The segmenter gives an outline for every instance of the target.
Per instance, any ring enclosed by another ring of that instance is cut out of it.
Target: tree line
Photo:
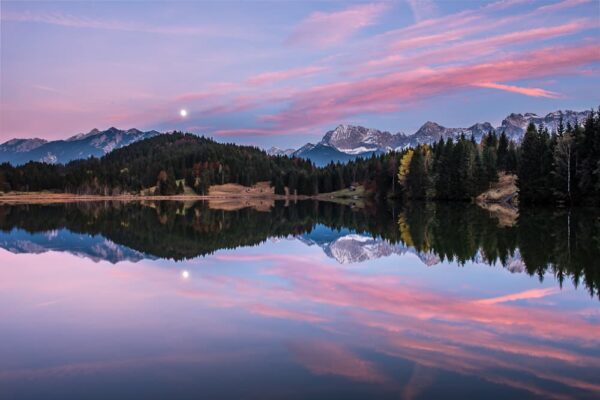
[[[503,171],[511,174],[517,170],[518,152],[516,145],[508,140],[504,132],[499,137],[492,131],[483,136],[479,144],[472,138],[467,138],[463,135],[456,140],[449,139],[440,141],[432,145],[421,145],[413,149],[408,149],[401,159],[401,163],[398,175],[398,179],[407,197],[415,199],[454,200],[470,200],[489,188],[490,184],[498,180],[498,172]]]
[[[422,145],[406,151],[401,157],[398,179],[406,196],[414,199],[469,200],[488,189],[490,184],[498,180],[498,172],[516,173],[520,204],[577,204],[600,205],[600,113],[592,111],[583,125],[564,124],[561,118],[556,130],[551,132],[543,125],[537,127],[531,122],[527,128],[520,146],[508,139],[504,132],[498,137],[493,131],[484,136],[479,144],[473,139],[462,136],[455,141],[450,139],[431,145]]]

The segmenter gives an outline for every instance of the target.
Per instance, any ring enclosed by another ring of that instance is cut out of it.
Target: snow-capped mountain
[[[381,131],[360,126],[346,125],[340,125],[325,134],[320,143],[320,144],[333,147],[342,152],[348,154],[358,154],[368,152],[384,151],[387,149],[394,148],[407,137],[402,133],[398,133],[394,135],[386,131]]]
[[[31,161],[38,161],[52,163],[65,163],[77,159],[83,159],[93,156],[100,157],[115,149],[125,146],[134,142],[152,137],[161,133],[154,131],[144,132],[136,129],[122,130],[113,127],[103,131],[94,128],[91,132],[75,135],[65,140],[47,141],[40,139],[14,139],[0,145],[0,162],[9,162],[14,165],[19,165]]]
[[[450,128],[431,121],[425,122],[413,135],[407,135],[401,132],[394,134],[386,131],[350,125],[340,125],[333,130],[327,132],[319,143],[315,145],[309,143],[291,154],[295,156],[310,159],[318,165],[324,165],[331,161],[346,161],[359,157],[369,157],[374,153],[378,153],[418,146],[420,144],[432,144],[442,139],[456,139],[463,135],[468,138],[473,137],[479,142],[484,134],[494,130],[499,136],[503,131],[507,134],[510,140],[517,142],[521,140],[529,123],[532,122],[538,127],[542,124],[552,131],[557,130],[561,116],[566,127],[569,122],[571,125],[582,124],[589,115],[591,111],[584,111],[578,112],[569,110],[563,111],[559,110],[543,116],[531,113],[521,114],[511,114],[504,119],[499,127],[494,127],[490,122],[480,122],[466,128]]]
[[[272,147],[267,150],[266,151],[268,155],[275,156],[290,156],[297,150],[293,149],[281,149],[276,147]]]
[[[428,121],[422,126],[412,135],[406,138],[405,142],[402,143],[402,147],[413,147],[422,144],[433,144],[441,139],[446,140],[449,138],[456,139],[463,135],[468,138],[472,136],[478,141],[480,141],[483,135],[495,130],[491,124],[487,122],[475,124],[468,128],[447,128],[434,122]]]
[[[440,263],[440,259],[436,255],[425,252],[418,252],[414,248],[408,247],[398,244],[393,245],[383,239],[355,234],[350,234],[339,238],[322,247],[326,255],[337,260],[340,264],[358,263],[379,258],[392,256],[392,254],[403,255],[408,253],[416,255],[425,265],[430,266]]]
[[[30,151],[35,149],[47,143],[48,141],[38,138],[32,139],[13,139],[6,142],[0,145],[0,154],[5,153],[22,153]]]
[[[151,257],[122,245],[117,244],[99,235],[89,235],[74,233],[66,229],[62,229],[40,233],[30,233],[20,229],[15,229],[9,232],[0,232],[0,247],[14,254],[38,254],[52,251],[69,253],[81,257],[90,259],[96,262],[103,261],[107,261],[114,264],[124,261],[137,262]]]
[[[332,230],[318,224],[311,233],[299,236],[298,239],[309,246],[316,245],[320,247],[328,257],[333,258],[341,264],[347,264],[363,262],[393,255],[415,254],[426,266],[436,265],[441,262],[438,256],[432,253],[416,251],[413,247],[406,246],[399,244],[392,244],[381,238],[374,238],[370,236],[361,235],[346,229],[338,231]]]
[[[584,122],[590,114],[590,110],[578,112],[570,110],[561,110],[549,113],[545,116],[539,116],[533,113],[519,114],[512,113],[503,120],[501,126],[496,128],[496,132],[500,133],[504,131],[511,140],[520,141],[529,123],[532,122],[538,127],[542,124],[551,132],[556,130],[562,117],[565,127],[568,123],[573,126]]]

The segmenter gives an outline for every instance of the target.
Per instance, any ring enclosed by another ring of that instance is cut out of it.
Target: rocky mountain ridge
[[[533,122],[538,128],[542,124],[552,131],[557,129],[561,116],[564,124],[581,124],[589,116],[590,111],[559,110],[542,116],[532,113],[519,114],[513,113],[504,118],[500,126],[494,127],[490,122],[478,122],[466,128],[449,128],[432,121],[425,122],[417,131],[410,135],[400,132],[393,134],[389,132],[360,126],[348,125],[340,125],[325,134],[320,142],[316,144],[308,143],[290,154],[288,149],[285,154],[313,160],[318,165],[324,165],[331,161],[345,161],[358,157],[368,157],[375,153],[380,153],[412,147],[422,144],[432,144],[442,139],[456,139],[463,135],[467,137],[474,137],[476,141],[480,141],[482,136],[492,131],[499,135],[504,131],[511,141],[520,142],[529,123]],[[267,153],[277,155],[282,150],[272,147]]]
[[[87,133],[82,133],[63,140],[47,141],[43,139],[12,139],[0,145],[0,163],[9,162],[14,165],[18,165],[33,161],[52,163],[65,163],[77,159],[84,159],[92,156],[100,157],[118,148],[123,147],[140,140],[146,139],[161,134],[155,130],[144,132],[137,129],[122,130],[112,127],[104,131],[94,129]]]

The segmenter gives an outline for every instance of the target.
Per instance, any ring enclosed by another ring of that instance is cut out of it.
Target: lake
[[[5,399],[105,399],[109,398],[256,399],[357,399],[486,398],[592,399],[600,397],[600,211],[591,209],[521,211],[519,216],[466,204],[348,205],[306,201],[294,203],[259,204],[244,208],[229,204],[159,202],[131,203],[107,202],[0,206],[0,398]]]

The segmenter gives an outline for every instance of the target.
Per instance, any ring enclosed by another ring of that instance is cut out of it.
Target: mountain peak
[[[80,133],[70,137],[65,140],[70,141],[75,141],[87,138],[98,134],[102,132],[96,128],[95,128],[86,133]]]
[[[422,136],[434,136],[438,135],[446,129],[442,126],[436,123],[431,121],[428,121],[423,124],[415,134],[415,135]]]
[[[424,129],[433,128],[442,128],[444,127],[435,122],[431,121],[428,121],[424,123],[421,128],[426,128]]]
[[[277,156],[291,156],[296,150],[290,148],[286,149],[283,149],[273,146],[265,151],[268,155]]]

